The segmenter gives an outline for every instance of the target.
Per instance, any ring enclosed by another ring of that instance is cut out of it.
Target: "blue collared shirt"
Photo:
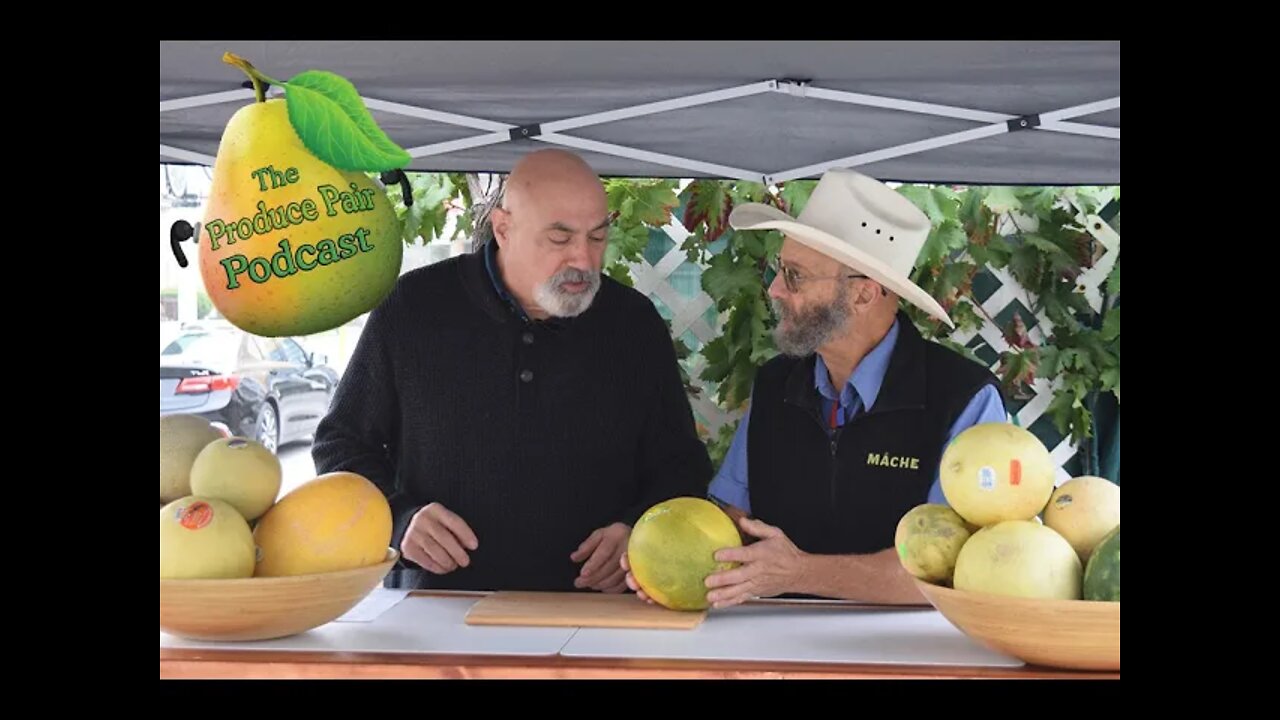
[[[873,408],[880,392],[899,333],[899,321],[895,321],[889,332],[858,364],[838,395],[831,381],[827,367],[820,354],[815,358],[814,383],[822,399],[823,417],[828,418],[835,412],[837,425],[842,425],[863,409]],[[750,412],[748,408],[737,429],[730,448],[720,469],[708,488],[708,495],[747,512],[751,511],[748,484],[747,451],[747,437]],[[988,422],[1007,422],[1008,418],[998,390],[989,384],[976,393],[950,429],[948,442],[964,430],[976,424]],[[925,502],[946,504],[939,481],[936,477]]]

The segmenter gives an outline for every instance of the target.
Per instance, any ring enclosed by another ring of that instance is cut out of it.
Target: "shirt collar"
[[[528,322],[529,318],[520,304],[508,291],[500,276],[496,256],[498,250],[496,239],[490,239],[484,246],[485,265],[492,284],[499,297],[508,305],[512,312],[523,320]]]
[[[861,398],[864,409],[869,410],[874,406],[882,386],[899,332],[899,318],[895,320],[888,333],[857,365],[839,395],[839,401],[842,406],[850,406],[855,397]],[[837,400],[837,394],[822,356],[818,354],[815,359],[814,372],[814,385],[823,396],[831,400]]]

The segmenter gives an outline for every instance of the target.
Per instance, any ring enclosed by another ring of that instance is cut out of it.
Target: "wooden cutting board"
[[[706,618],[706,611],[675,611],[641,601],[633,594],[612,595],[599,593],[501,591],[489,595],[475,603],[467,613],[465,622],[470,625],[498,625],[619,628],[694,629]]]

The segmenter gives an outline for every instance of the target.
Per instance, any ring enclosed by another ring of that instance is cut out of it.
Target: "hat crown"
[[[821,230],[861,252],[876,258],[905,278],[910,275],[931,229],[931,224],[927,216],[909,200],[898,192],[871,178],[851,170],[830,170],[822,176],[797,220]]]

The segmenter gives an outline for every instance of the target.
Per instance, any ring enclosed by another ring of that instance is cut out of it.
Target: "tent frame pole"
[[[1070,119],[1120,108],[1120,96],[1024,117],[973,109],[815,87],[805,80],[775,79],[523,127],[495,121],[374,98],[363,98],[368,109],[484,131],[479,135],[406,149],[414,159],[525,139],[716,176],[758,182],[769,185],[817,175],[831,168],[859,166],[1013,132],[1031,130],[1065,133],[1120,141],[1120,128],[1074,122]],[[984,123],[980,127],[773,173],[706,162],[563,134],[577,129],[767,93],[782,93],[801,99],[813,99]],[[254,98],[251,89],[239,89],[161,101],[160,113],[188,109]],[[161,143],[161,155],[212,166],[214,157]],[[279,96],[283,89],[272,87],[269,94]]]

